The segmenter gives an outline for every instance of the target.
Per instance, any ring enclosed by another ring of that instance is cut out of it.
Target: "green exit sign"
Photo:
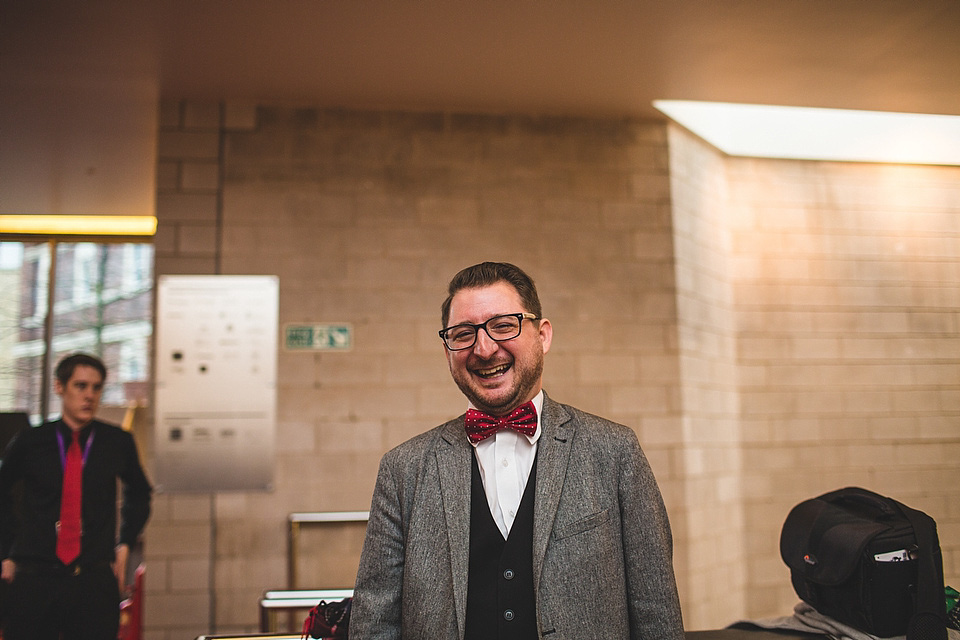
[[[284,349],[288,351],[299,351],[348,350],[352,349],[353,341],[352,326],[348,324],[319,323],[317,324],[293,324],[284,326]]]

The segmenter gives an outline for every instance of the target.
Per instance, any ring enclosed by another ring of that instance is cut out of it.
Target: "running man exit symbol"
[[[340,323],[320,323],[318,324],[286,325],[284,329],[284,349],[288,351],[351,350],[353,345],[352,334],[352,325]]]

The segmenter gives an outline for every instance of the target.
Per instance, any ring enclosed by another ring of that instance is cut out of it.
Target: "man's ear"
[[[544,354],[548,352],[552,341],[552,325],[548,319],[540,319],[539,334],[542,345]]]
[[[54,383],[54,387],[55,391],[58,395],[62,396],[64,392],[64,388],[62,384],[59,379],[56,379]]]

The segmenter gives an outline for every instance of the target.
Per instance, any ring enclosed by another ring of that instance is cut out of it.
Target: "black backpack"
[[[934,519],[895,500],[861,488],[851,487],[831,492],[800,503],[791,510],[783,526],[780,543],[781,557],[790,569],[792,583],[797,595],[820,613],[864,632],[881,637],[906,635],[908,640],[946,640],[944,585],[942,557]]]

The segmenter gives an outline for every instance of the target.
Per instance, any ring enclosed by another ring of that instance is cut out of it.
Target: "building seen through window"
[[[153,246],[146,243],[41,242],[0,242],[0,412],[23,411],[29,414],[34,425],[44,418],[43,367],[43,355],[48,352],[51,373],[46,381],[47,417],[59,414],[59,404],[53,390],[52,371],[58,360],[68,353],[85,351],[103,358],[109,372],[102,402],[103,407],[128,407],[146,404],[150,374],[149,357],[152,329]],[[45,330],[48,314],[52,314],[49,330]]]

